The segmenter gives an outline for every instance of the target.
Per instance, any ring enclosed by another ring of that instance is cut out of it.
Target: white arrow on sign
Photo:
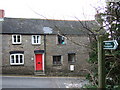
[[[116,40],[112,40],[110,41],[104,41],[103,40],[104,44],[103,48],[104,47],[103,49],[116,49],[118,45],[118,42]]]

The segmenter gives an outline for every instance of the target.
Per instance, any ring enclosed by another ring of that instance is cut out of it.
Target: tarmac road
[[[2,88],[81,88],[82,86],[83,85],[88,83],[88,81],[83,78],[73,77],[32,77],[16,76],[2,76]]]

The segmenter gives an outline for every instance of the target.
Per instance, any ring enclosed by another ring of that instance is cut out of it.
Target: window
[[[57,56],[53,56],[53,65],[61,65],[62,64],[61,55]]]
[[[21,35],[12,35],[12,43],[15,44],[21,44],[22,43],[21,40]]]
[[[64,36],[62,36],[58,35],[58,44],[66,44],[66,40]]]
[[[69,53],[68,56],[68,62],[71,63],[75,62],[76,56],[75,58],[75,53]]]
[[[41,44],[41,36],[39,35],[32,35],[32,44]]]
[[[11,54],[10,57],[10,65],[23,65],[24,63],[24,55],[22,54]]]

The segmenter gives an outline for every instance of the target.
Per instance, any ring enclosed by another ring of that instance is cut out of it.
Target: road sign
[[[118,45],[118,42],[116,40],[113,40],[109,41],[103,41],[104,44],[103,49],[116,49]]]

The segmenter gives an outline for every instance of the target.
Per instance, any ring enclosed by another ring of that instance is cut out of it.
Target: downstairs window
[[[18,53],[16,54],[11,54],[10,57],[10,65],[23,65],[24,63],[24,54],[19,53],[21,54]]]
[[[61,65],[62,64],[61,55],[57,56],[53,56],[53,65]]]
[[[74,63],[76,58],[75,55],[75,53],[69,53],[68,56],[68,62],[70,63]]]

